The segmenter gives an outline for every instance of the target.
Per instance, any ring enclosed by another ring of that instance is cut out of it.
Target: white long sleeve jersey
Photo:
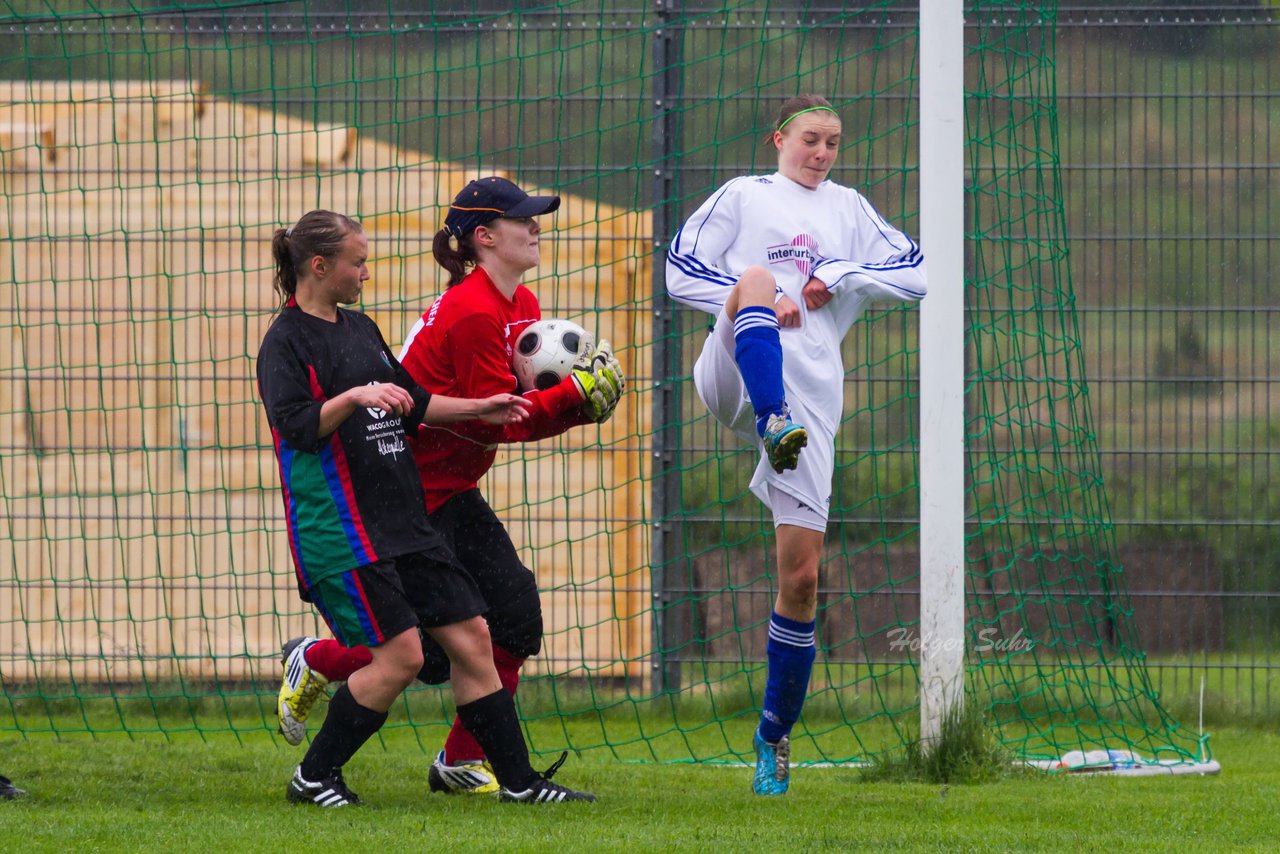
[[[739,277],[750,265],[762,265],[774,275],[780,296],[785,294],[801,308],[801,328],[781,330],[787,400],[821,416],[834,433],[842,414],[844,368],[839,345],[868,302],[879,300],[915,301],[926,295],[925,267],[919,245],[887,223],[858,191],[827,181],[812,190],[776,173],[763,176],[744,176],[729,181],[704,202],[675,235],[667,254],[666,283],[669,294],[683,304],[717,315]],[[801,292],[811,276],[825,282],[833,299],[820,309],[807,310]]]

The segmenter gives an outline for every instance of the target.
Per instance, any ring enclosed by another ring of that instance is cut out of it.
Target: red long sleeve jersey
[[[515,342],[528,325],[542,318],[536,295],[520,284],[511,299],[505,297],[482,268],[477,267],[459,283],[440,295],[408,333],[399,359],[418,384],[432,393],[465,398],[480,398],[516,390],[517,384],[510,364]],[[494,462],[498,444],[531,441],[556,435],[575,425],[590,423],[581,411],[582,396],[570,378],[550,390],[525,392],[532,405],[526,422],[501,427],[476,421],[424,426],[409,443],[419,470],[429,513],[438,509],[450,498],[475,487]]]

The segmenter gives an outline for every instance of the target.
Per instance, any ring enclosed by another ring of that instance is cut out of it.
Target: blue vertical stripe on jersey
[[[735,277],[711,267],[693,255],[680,253],[672,248],[668,250],[668,258],[674,266],[692,278],[697,278],[727,287],[732,287],[738,281]]]
[[[300,580],[304,588],[311,589],[319,580],[336,571],[342,571],[371,561],[362,560],[351,548],[352,542],[343,525],[320,459],[316,454],[297,452],[273,430],[273,437],[280,466],[287,533]]]
[[[355,496],[348,494],[334,452],[334,444],[338,441],[336,432],[331,442],[319,451],[319,461],[348,544],[360,565],[366,565],[373,562],[374,558],[365,548],[365,539],[354,517]]]

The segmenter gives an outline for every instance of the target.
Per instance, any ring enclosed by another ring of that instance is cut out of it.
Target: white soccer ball
[[[559,319],[543,319],[532,324],[518,337],[514,349],[512,366],[521,391],[546,390],[558,384],[568,376],[581,348],[594,346],[594,337],[580,326],[570,321]]]

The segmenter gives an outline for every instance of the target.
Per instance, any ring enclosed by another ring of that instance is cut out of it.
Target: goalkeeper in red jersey
[[[527,420],[498,426],[469,422],[438,428],[428,424],[409,441],[425,493],[428,519],[481,589],[493,644],[494,662],[505,689],[515,694],[523,661],[540,652],[543,629],[540,599],[534,574],[523,564],[505,528],[477,486],[494,462],[498,444],[533,441],[557,435],[575,426],[604,422],[611,416],[625,387],[623,373],[606,340],[583,352],[569,377],[549,390],[524,392],[530,403]],[[530,196],[506,178],[488,177],[473,181],[458,193],[433,244],[433,256],[450,275],[445,291],[410,330],[399,358],[420,386],[433,393],[465,397],[486,396],[516,389],[510,358],[518,335],[542,317],[538,300],[521,278],[539,263],[541,227],[536,217],[555,212],[561,200],[554,196]],[[499,786],[483,750],[460,720],[456,720],[429,772],[432,791],[490,794]],[[288,655],[296,683],[340,679],[360,665],[361,649],[347,649],[331,640],[302,639]],[[448,658],[429,638],[421,680],[433,684],[449,679]],[[281,694],[283,716],[298,718],[290,707],[290,665]]]

